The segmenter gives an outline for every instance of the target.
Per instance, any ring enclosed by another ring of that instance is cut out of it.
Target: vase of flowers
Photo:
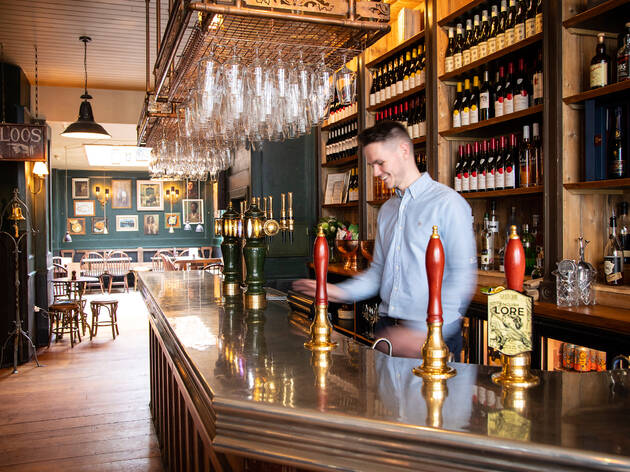
[[[358,235],[359,229],[357,224],[349,224],[342,221],[333,216],[326,216],[321,218],[318,223],[318,227],[322,227],[323,231],[328,243],[329,251],[329,262],[337,262],[338,260],[337,252],[335,250],[336,240],[358,240]]]

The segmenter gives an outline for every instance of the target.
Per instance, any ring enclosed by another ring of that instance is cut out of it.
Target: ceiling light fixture
[[[78,39],[84,43],[84,63],[85,85],[84,93],[81,97],[83,101],[80,106],[79,116],[77,121],[69,125],[61,135],[65,137],[84,139],[111,139],[110,134],[100,125],[94,121],[93,113],[91,105],[88,100],[94,98],[87,92],[87,43],[91,41],[91,38],[87,36],[82,36]]]

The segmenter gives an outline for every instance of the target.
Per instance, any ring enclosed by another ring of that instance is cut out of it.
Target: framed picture
[[[108,219],[104,217],[92,217],[92,234],[108,234]]]
[[[67,231],[72,235],[86,235],[86,218],[67,218]]]
[[[72,178],[72,199],[85,199],[89,198],[89,178]]]
[[[199,198],[199,193],[198,191],[199,185],[197,181],[188,180],[187,182],[186,180],[186,189],[184,193],[187,199],[195,199]]]
[[[162,181],[141,180],[137,180],[137,210],[142,211],[148,211],[163,210],[162,187]]]
[[[132,189],[131,180],[111,180],[112,196],[112,209],[128,209],[132,207]]]
[[[204,222],[203,199],[185,199],[182,201],[183,207],[183,219],[184,223],[192,223],[196,224],[198,223],[203,224]]]
[[[159,231],[159,214],[148,214],[144,216],[143,227],[145,235],[158,235]]]
[[[165,213],[165,227],[168,228],[179,228],[181,227],[180,214],[178,213]]]
[[[74,216],[95,216],[95,201],[91,200],[81,201],[83,200],[76,201],[75,199],[74,204]]]
[[[138,215],[116,215],[116,232],[125,232],[138,231]]]
[[[344,172],[345,173],[334,173],[328,174],[324,202],[326,204],[338,204],[345,203],[348,183],[348,174]]]

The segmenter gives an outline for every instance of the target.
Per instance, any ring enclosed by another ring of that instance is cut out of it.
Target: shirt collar
[[[418,178],[407,188],[405,193],[409,192],[410,196],[415,199],[419,195],[426,190],[432,180],[428,172],[425,172]],[[404,193],[396,187],[395,192],[398,197],[402,199]]]

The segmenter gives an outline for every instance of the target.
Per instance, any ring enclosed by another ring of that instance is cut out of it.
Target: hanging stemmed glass
[[[350,105],[354,100],[356,92],[356,73],[349,69],[346,62],[346,56],[344,55],[342,60],[344,64],[341,70],[337,72],[335,82],[337,93],[337,98],[342,105]]]

